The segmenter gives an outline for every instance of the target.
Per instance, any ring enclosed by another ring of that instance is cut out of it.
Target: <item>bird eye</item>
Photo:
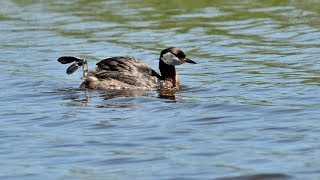
[[[175,54],[179,59],[183,59],[187,56],[186,55],[184,52],[180,51],[176,54]]]

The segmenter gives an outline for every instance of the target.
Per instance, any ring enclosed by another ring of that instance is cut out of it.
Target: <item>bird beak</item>
[[[185,58],[183,59],[184,61],[185,62],[193,64],[198,64],[196,62],[188,58]]]

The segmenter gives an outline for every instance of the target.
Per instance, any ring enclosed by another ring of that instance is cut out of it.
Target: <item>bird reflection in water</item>
[[[128,108],[132,107],[134,103],[128,103],[128,101],[133,100],[138,104],[148,100],[143,97],[153,98],[157,98],[167,100],[167,102],[173,103],[177,102],[176,98],[178,94],[178,90],[170,89],[165,90],[165,89],[160,90],[156,91],[144,90],[128,90],[124,89],[120,90],[115,90],[111,89],[107,90],[102,90],[80,89],[74,89],[69,88],[65,89],[58,89],[59,93],[63,93],[64,95],[63,100],[71,100],[67,104],[67,106],[92,106],[92,99],[98,97],[102,99],[103,103],[95,106],[101,108],[115,107],[116,106],[120,108]],[[116,101],[112,101],[113,99],[117,99]]]

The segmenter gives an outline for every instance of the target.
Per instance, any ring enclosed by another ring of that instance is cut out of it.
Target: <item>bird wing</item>
[[[110,78],[115,79],[128,84],[135,85],[140,85],[145,81],[150,80],[154,80],[155,77],[160,78],[161,76],[152,69],[146,64],[141,61],[131,57],[112,57],[103,60],[97,63],[98,69],[97,67],[97,71],[95,75],[98,79],[106,79]]]

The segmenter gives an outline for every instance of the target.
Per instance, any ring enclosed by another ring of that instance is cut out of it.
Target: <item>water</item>
[[[320,72],[319,68],[320,42],[320,2],[311,0],[301,1],[212,1],[174,0],[169,2],[159,1],[55,1],[31,1],[12,0],[0,2],[0,79],[1,83],[0,120],[0,177],[7,179],[130,179],[207,179],[240,177],[270,177],[302,179],[320,179],[320,110]],[[187,64],[177,67],[182,87],[178,92],[169,96],[153,91],[119,91],[115,90],[95,91],[83,91],[77,89],[81,82],[81,71],[69,76],[65,74],[66,67],[56,61],[58,57],[65,55],[76,55],[88,59],[91,69],[101,58],[120,55],[130,55],[141,59],[157,70],[159,52],[163,49],[174,45],[185,50],[189,57],[198,62],[196,66]]]

